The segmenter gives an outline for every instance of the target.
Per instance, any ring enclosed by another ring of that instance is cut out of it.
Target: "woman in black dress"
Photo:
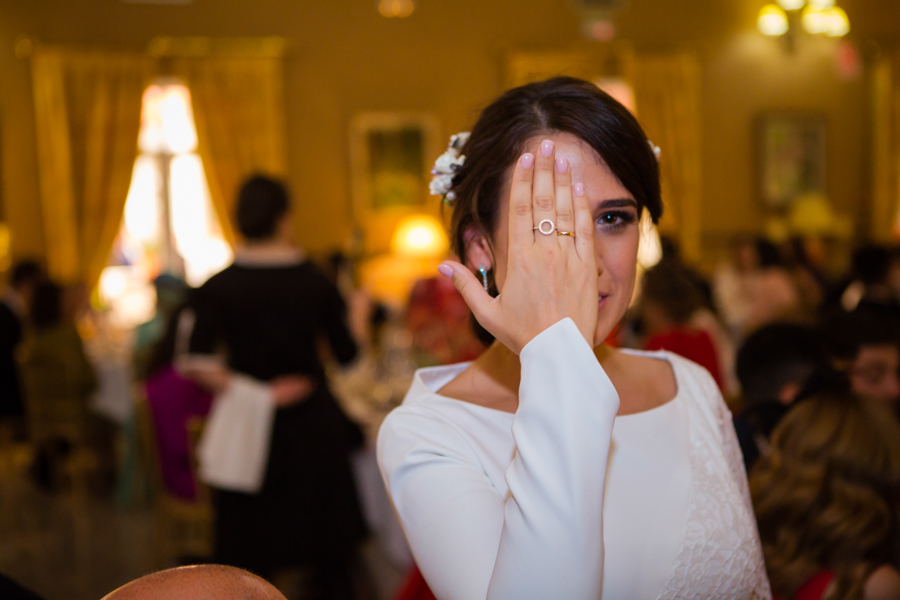
[[[224,353],[228,370],[271,384],[277,407],[263,489],[254,494],[216,489],[215,561],[268,575],[281,569],[312,565],[323,598],[352,598],[351,569],[357,544],[366,533],[348,457],[354,430],[329,391],[318,349],[325,340],[336,360],[344,365],[354,359],[358,350],[345,321],[345,305],[335,286],[291,243],[287,192],[279,182],[256,176],[243,185],[238,201],[237,224],[248,243],[237,251],[234,263],[210,279],[197,291],[194,303],[195,320],[188,345],[191,357]]]

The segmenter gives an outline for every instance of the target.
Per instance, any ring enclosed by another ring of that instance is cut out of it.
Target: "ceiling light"
[[[770,4],[763,7],[760,11],[757,24],[759,29],[764,35],[771,36],[779,36],[785,34],[788,30],[789,26],[787,16],[782,8],[777,5]]]
[[[804,11],[802,17],[802,24],[805,31],[810,34],[819,34],[826,33],[829,28],[829,19],[826,11],[819,10],[809,6]]]
[[[798,10],[803,7],[807,0],[777,0],[780,7],[787,11]]]
[[[835,0],[809,0],[809,3],[812,8],[820,10],[826,10],[831,8],[835,6]]]
[[[837,6],[825,11],[827,22],[827,28],[825,32],[829,37],[842,37],[848,34],[850,30],[850,23],[845,11]]]
[[[414,10],[414,5],[412,0],[380,0],[378,8],[381,15],[387,18],[393,18],[395,17],[402,18],[410,16]]]

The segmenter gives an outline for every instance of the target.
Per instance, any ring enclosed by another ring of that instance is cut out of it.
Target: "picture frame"
[[[761,115],[758,120],[757,137],[759,161],[759,191],[763,205],[771,209],[788,209],[797,198],[812,195],[826,195],[827,122],[825,116],[816,113],[772,112]]]
[[[439,120],[431,113],[415,112],[367,112],[358,114],[352,119],[350,129],[350,154],[354,220],[359,224],[373,217],[423,211],[429,198],[428,185],[431,178],[430,171],[432,163],[442,153]]]

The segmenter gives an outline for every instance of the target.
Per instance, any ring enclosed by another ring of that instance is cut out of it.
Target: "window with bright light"
[[[233,257],[232,251],[223,234],[211,200],[202,162],[197,152],[197,138],[189,89],[178,81],[164,80],[150,86],[144,93],[138,146],[140,153],[135,163],[121,227],[108,266],[102,273],[99,287],[100,297],[110,310],[110,318],[115,325],[130,328],[149,319],[155,311],[155,297],[151,281],[158,275],[166,273],[182,277],[190,285],[197,286],[230,263]]]

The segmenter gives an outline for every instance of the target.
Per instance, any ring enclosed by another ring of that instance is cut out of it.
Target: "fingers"
[[[537,226],[545,219],[549,219],[555,224],[557,220],[554,179],[554,142],[545,139],[541,144],[535,159],[533,190],[532,194],[533,200],[533,223],[532,227]],[[545,243],[557,243],[554,235],[543,235],[535,231],[535,241],[542,237]],[[545,230],[549,228],[544,225]]]
[[[594,230],[593,218],[587,198],[585,194],[583,183],[577,183],[572,187],[575,222],[574,220],[575,245],[577,254],[582,261],[592,263],[595,259],[595,254],[593,238]]]
[[[533,231],[534,221],[532,213],[532,190],[535,156],[529,152],[520,157],[516,165],[513,176],[511,186],[509,216],[509,240],[510,248],[523,246],[530,247],[534,241]]]
[[[571,172],[568,161],[564,156],[557,156],[555,160],[555,172],[554,176],[556,207],[556,224],[558,231],[575,233],[575,222]],[[559,243],[569,248],[573,247],[572,237],[566,236],[559,236]]]
[[[484,289],[482,282],[478,281],[472,272],[461,264],[454,261],[445,261],[437,268],[442,275],[450,278],[480,324],[492,333],[493,313],[493,299]]]

